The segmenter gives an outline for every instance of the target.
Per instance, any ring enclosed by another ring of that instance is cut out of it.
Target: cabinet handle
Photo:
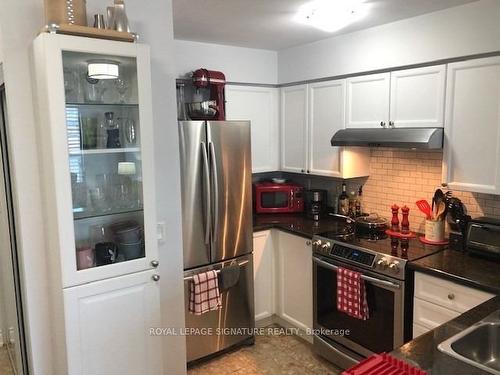
[[[382,121],[381,120],[380,125],[381,127],[385,128],[386,126],[386,122]]]
[[[156,282],[160,280],[160,275],[156,274],[155,273],[152,277],[152,280]]]
[[[447,297],[449,300],[453,300],[455,299],[455,295],[453,293],[449,293]]]
[[[389,127],[394,128],[395,126],[395,125],[394,121],[389,121]]]
[[[157,268],[159,265],[159,261],[157,260],[152,260],[150,264],[151,264],[152,267]]]
[[[311,245],[311,241],[307,240],[309,241],[306,241],[306,245],[309,246]]]
[[[304,173],[306,171],[303,169],[301,169],[301,173]]]
[[[310,172],[310,170],[305,171],[309,174]]]

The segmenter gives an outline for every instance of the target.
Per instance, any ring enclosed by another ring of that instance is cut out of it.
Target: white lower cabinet
[[[254,249],[253,253],[254,265],[254,288],[255,310],[255,320],[258,321],[263,319],[272,317],[275,312],[275,256],[273,242],[273,231],[268,230],[254,233],[253,238],[253,243]]]
[[[277,280],[279,301],[278,316],[292,325],[303,330],[312,329],[313,324],[312,263],[312,252],[310,240],[283,232],[279,231],[278,236],[277,262],[278,266]]]
[[[417,272],[415,276],[414,302],[413,313],[413,338],[435,328],[440,325],[456,317],[478,305],[494,297],[494,295],[489,293],[465,286],[449,281]]]
[[[64,290],[66,342],[69,375],[157,375],[162,374],[161,337],[150,335],[150,328],[160,327],[160,306],[159,283],[152,280],[155,270],[150,270],[69,288]]]

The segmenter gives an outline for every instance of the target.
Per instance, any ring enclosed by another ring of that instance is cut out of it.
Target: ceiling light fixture
[[[364,3],[364,0],[314,0],[300,7],[294,19],[297,22],[304,24],[309,25],[327,32],[334,32],[343,28],[350,24],[359,20],[366,16],[368,12],[369,5]]]
[[[117,79],[119,76],[119,62],[114,61],[110,60],[91,60],[87,62],[88,66],[87,65],[88,73],[88,77],[92,79],[106,80],[107,79]]]

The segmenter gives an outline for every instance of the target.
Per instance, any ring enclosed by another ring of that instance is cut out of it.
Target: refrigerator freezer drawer
[[[186,336],[187,354],[187,361],[190,362],[210,355],[230,347],[252,336],[250,333],[255,326],[254,313],[253,268],[253,258],[252,253],[229,261],[214,264],[185,272],[184,292],[186,331],[193,333]],[[234,261],[241,265],[240,275],[238,283],[230,289],[222,293],[222,309],[209,312],[199,316],[190,313],[188,309],[189,303],[189,296],[190,276],[210,270],[219,270],[232,264]]]

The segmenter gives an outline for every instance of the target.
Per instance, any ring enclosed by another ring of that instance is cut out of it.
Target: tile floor
[[[0,374],[3,375],[14,375],[14,373],[11,366],[6,346],[4,346],[0,348]]]
[[[280,335],[256,336],[255,345],[243,347],[235,351],[228,353],[192,368],[188,371],[188,375],[269,375],[277,374],[290,375],[338,375],[342,371],[312,352],[312,345],[300,338],[294,336]]]

